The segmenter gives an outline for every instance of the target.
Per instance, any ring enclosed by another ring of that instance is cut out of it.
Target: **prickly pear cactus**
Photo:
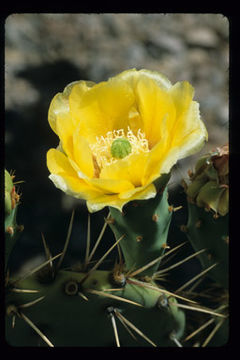
[[[34,268],[13,274],[8,267],[8,258],[16,241],[19,228],[16,222],[16,214],[19,198],[10,174],[5,171],[5,197],[6,265],[5,294],[6,316],[6,341],[12,346],[54,346],[105,347],[109,346],[154,347],[181,347],[210,324],[215,326],[202,344],[221,344],[227,337],[228,235],[228,149],[223,147],[199,160],[186,191],[189,202],[188,220],[185,230],[194,250],[190,255],[165,267],[184,243],[169,245],[169,230],[173,213],[176,209],[168,201],[168,184],[173,166],[181,159],[200,151],[208,137],[206,128],[200,117],[199,105],[194,99],[194,88],[186,81],[180,81],[174,85],[163,75],[155,71],[130,69],[99,84],[81,80],[67,85],[62,93],[57,93],[51,102],[48,115],[49,124],[60,140],[58,147],[49,149],[46,156],[49,177],[55,186],[66,194],[79,199],[85,199],[88,212],[96,212],[108,207],[109,211],[98,238],[92,243],[89,213],[85,255],[73,253],[79,262],[75,264],[63,262],[69,249],[74,219],[73,211],[64,247],[60,254],[55,254],[42,236],[46,261]],[[167,279],[170,270],[197,256],[200,260],[204,270],[179,287]],[[206,272],[217,285],[219,293],[211,299],[209,308],[201,299],[209,295],[206,283],[202,281],[203,291],[193,292]],[[199,328],[188,331],[193,324],[187,311],[200,315]],[[109,225],[111,238],[105,237],[105,230]],[[212,317],[204,323],[203,316]],[[104,250],[98,245],[104,241]],[[222,340],[218,339],[220,332]]]
[[[15,346],[155,346],[177,346],[185,328],[185,316],[182,310],[178,308],[178,298],[184,299],[180,296],[176,296],[158,285],[150,277],[146,280],[140,280],[131,273],[126,271],[122,262],[116,263],[111,270],[99,270],[98,266],[109,253],[108,251],[94,266],[90,268],[90,257],[86,256],[84,263],[67,271],[60,268],[64,254],[59,254],[55,258],[50,258],[42,265],[19,278],[10,278],[6,287],[6,330],[8,343]],[[122,236],[111,246],[110,251],[122,241]],[[57,266],[55,262],[57,257],[60,257]],[[104,226],[107,226],[108,218]]]
[[[183,334],[185,316],[175,305],[176,299],[173,297],[168,299],[164,292],[155,286],[151,289],[128,281],[119,289],[111,281],[111,272],[100,270],[96,270],[89,275],[87,279],[83,281],[86,274],[81,272],[67,271],[60,271],[52,283],[42,284],[36,276],[31,276],[22,281],[14,283],[14,287],[9,283],[9,293],[6,310],[8,315],[7,320],[7,332],[9,344],[17,346],[35,346],[39,345],[60,346],[167,346],[174,345],[171,336],[177,339]],[[17,297],[14,291],[15,287],[19,292]],[[13,318],[16,323],[12,329]],[[28,290],[26,294],[23,289]]]

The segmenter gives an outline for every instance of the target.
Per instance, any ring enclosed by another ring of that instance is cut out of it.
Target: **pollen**
[[[132,155],[133,154],[139,154],[145,152],[149,152],[148,140],[145,137],[145,135],[140,128],[135,135],[129,126],[125,133],[124,129],[120,129],[107,132],[105,136],[96,137],[96,142],[90,145],[91,150],[96,161],[100,169],[115,162]]]

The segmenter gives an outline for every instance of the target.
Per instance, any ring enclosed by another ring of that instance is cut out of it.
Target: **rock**
[[[194,28],[186,34],[186,41],[188,45],[193,46],[197,46],[205,48],[212,48],[217,47],[219,39],[217,35],[211,28],[203,27],[198,27]]]

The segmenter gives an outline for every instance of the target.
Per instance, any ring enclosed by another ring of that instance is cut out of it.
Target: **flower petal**
[[[132,190],[127,191],[123,193],[119,194],[119,198],[122,199],[128,199],[128,201],[130,201],[129,199],[136,199],[140,200],[143,199],[147,199],[155,197],[156,193],[157,192],[155,187],[154,184],[148,184],[150,185],[139,187],[137,187]]]
[[[57,134],[58,134],[56,124],[57,117],[61,117],[62,118],[66,116],[69,118],[69,112],[70,108],[69,107],[69,103],[68,98],[69,100],[69,95],[73,87],[74,86],[78,83],[80,82],[76,81],[67,85],[62,93],[57,93],[51,101],[48,113],[48,120],[51,127],[53,131]]]
[[[116,208],[121,211],[122,211],[123,206],[130,201],[135,200],[142,200],[151,198],[155,196],[156,194],[156,190],[153,184],[151,184],[146,188],[145,188],[140,192],[130,197],[131,198],[123,199],[119,198],[117,195],[101,196],[95,198],[87,201],[87,205],[89,212],[93,212],[98,211],[102,209],[106,206],[110,206]]]
[[[116,78],[110,78],[108,82],[104,83],[103,87],[98,87],[96,90],[97,93],[93,95],[97,96],[98,100],[99,106],[102,112],[112,118],[121,121],[121,118],[128,113],[135,100],[134,96],[133,91],[129,85],[125,82],[120,79]],[[115,122],[111,130],[120,128],[124,128],[125,126],[120,124],[118,127]]]
[[[140,78],[147,78],[155,81],[159,87],[165,90],[168,90],[172,85],[168,78],[161,73],[156,71],[147,70],[145,69],[137,70],[135,68],[128,70],[124,71],[116,76],[128,82],[132,87],[134,90],[137,83]]]
[[[88,199],[88,198],[99,195],[100,192],[96,189],[95,189],[90,185],[85,183],[85,181],[81,180],[78,176],[76,172],[71,165],[68,158],[61,152],[55,149],[50,149],[47,154],[47,164],[48,168],[51,173],[49,177],[54,183],[56,187],[60,189],[66,193],[78,198]]]
[[[61,143],[62,150],[69,156],[72,157],[73,155],[73,140],[72,136],[74,131],[75,131],[75,127],[71,117],[69,113],[63,114],[63,113],[56,116],[56,121],[55,125],[56,127],[56,131],[60,139]]]
[[[148,153],[142,153],[140,154],[133,154],[125,158],[103,168],[100,175],[101,179],[123,179],[128,181],[136,187],[140,186],[145,185],[143,179],[143,175],[147,160]]]
[[[79,111],[81,107],[82,102],[84,98],[84,96],[92,87],[97,86],[94,82],[86,81],[79,81],[74,84],[74,85],[69,93],[69,107],[71,114],[76,120],[78,122],[82,119],[79,115]]]
[[[187,111],[182,114],[178,120],[172,134],[171,145],[172,148],[179,147],[179,159],[189,156],[201,150],[205,142],[208,138],[208,134],[205,126],[200,117],[199,109],[199,105],[196,101],[192,101]]]
[[[116,179],[105,179],[95,178],[89,179],[89,178],[84,180],[90,185],[95,187],[95,188],[100,190],[106,194],[106,195],[111,194],[118,194],[132,189],[135,187],[128,181],[120,178]]]
[[[80,179],[68,176],[66,174],[62,175],[50,174],[49,177],[56,187],[66,193],[66,194],[79,199],[83,199],[86,200],[91,199],[102,194],[98,191],[90,187],[82,181]]]
[[[137,84],[136,90],[137,94],[139,110],[144,123],[144,128],[143,130],[147,139],[149,143],[149,147],[152,148],[157,142],[165,140],[170,136],[170,132],[173,123],[175,119],[176,113],[175,107],[171,96],[165,91],[158,86],[156,82],[149,78],[140,78]]]
[[[184,82],[178,82],[171,87],[168,92],[171,96],[175,105],[176,111],[176,118],[178,118],[183,113],[188,110],[189,107],[194,95],[194,90],[192,86],[186,81],[182,81]]]
[[[47,153],[47,166],[50,172],[54,174],[61,174],[65,173],[69,176],[76,177],[77,179],[77,175],[75,171],[71,165],[67,156],[62,153],[61,151],[54,149],[50,149]]]
[[[208,136],[205,126],[200,118],[199,111],[199,103],[192,101],[188,110],[187,113],[184,113],[184,118],[180,120],[182,128],[180,128],[172,134],[171,142],[168,148],[163,147],[160,141],[151,151],[146,165],[144,177],[145,181],[149,182],[153,181],[162,174],[167,174],[177,161],[193,154],[201,150]]]
[[[102,194],[99,196],[87,201],[87,207],[89,212],[92,213],[101,210],[106,206],[111,206],[116,208],[121,211],[122,211],[122,208],[126,202],[126,199],[122,200],[116,195],[107,195],[109,196],[103,195]]]
[[[128,115],[132,108],[134,101],[134,96],[131,87],[125,82],[119,79],[112,78],[107,82],[102,82],[94,86],[83,94],[77,84],[73,89],[70,95],[69,101],[72,114],[78,121],[80,125],[80,129],[82,136],[86,137],[91,142],[96,142],[96,136],[105,136],[108,131],[120,129],[127,129],[128,123]]]
[[[89,147],[89,145],[86,139],[82,136],[81,137],[78,129],[74,132],[73,137],[73,151],[74,159],[79,168],[80,171],[88,177],[93,177],[94,175],[94,167],[93,162],[92,153]]]

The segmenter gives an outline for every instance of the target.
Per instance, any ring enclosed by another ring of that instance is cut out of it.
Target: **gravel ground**
[[[6,19],[5,28],[5,97],[6,115],[5,120],[6,168],[16,170],[17,180],[26,180],[21,186],[24,203],[19,216],[21,221],[27,226],[29,235],[25,235],[25,241],[31,241],[31,236],[36,236],[36,231],[46,231],[54,236],[57,227],[61,233],[67,226],[69,212],[73,201],[57,190],[48,179],[45,156],[48,149],[57,145],[57,139],[48,125],[47,114],[50,101],[57,92],[62,91],[66,84],[79,79],[101,81],[122,71],[131,68],[156,70],[166,75],[172,83],[182,80],[188,80],[195,88],[195,98],[200,104],[200,111],[209,133],[209,141],[203,152],[228,142],[228,105],[229,27],[228,19],[220,14],[109,14],[12,14]],[[181,162],[174,174],[174,181],[176,185],[195,161],[194,156]],[[51,224],[45,220],[51,217]]]

